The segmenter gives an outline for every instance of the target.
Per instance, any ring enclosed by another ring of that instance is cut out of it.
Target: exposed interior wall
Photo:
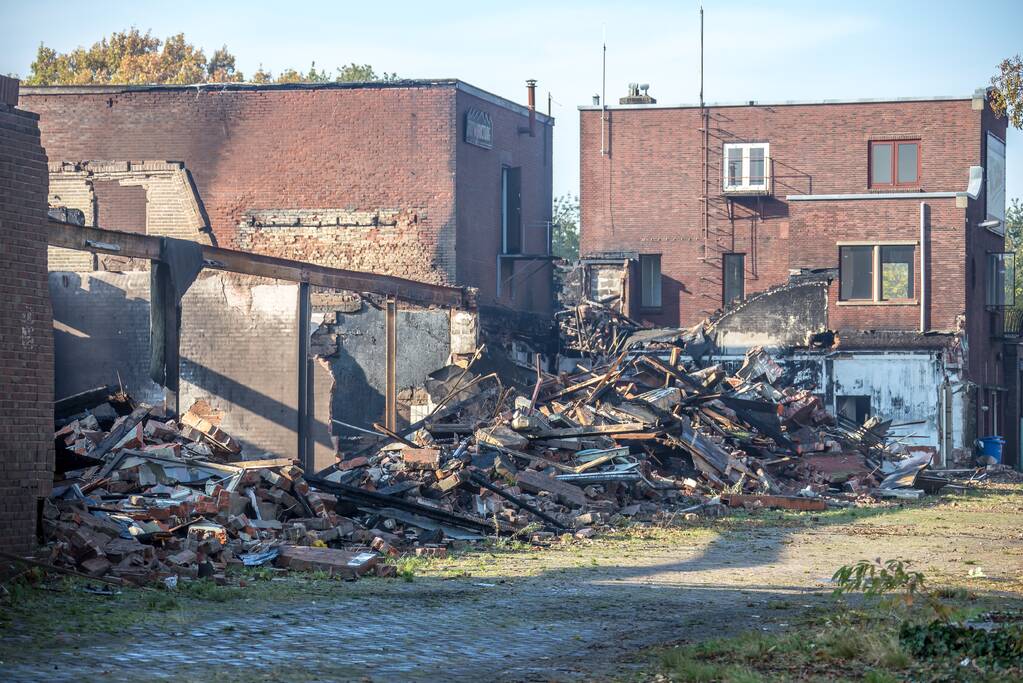
[[[210,243],[207,224],[199,198],[183,163],[162,161],[77,161],[73,162],[54,162],[49,165],[50,181],[50,206],[79,209],[83,212],[86,226],[98,225],[105,228],[180,238]],[[98,258],[91,253],[50,247],[49,268],[54,271],[85,272],[101,266]],[[123,260],[113,256],[113,263],[123,266]]]
[[[426,211],[421,208],[358,211],[339,208],[248,210],[238,228],[237,247],[242,250],[301,260],[330,267],[373,272],[380,272],[425,282],[444,283],[444,278],[425,227]],[[388,255],[388,265],[384,272],[380,268],[381,253]]]
[[[779,347],[805,346],[809,336],[828,329],[828,276],[792,282],[764,292],[756,293],[728,308],[714,324],[717,346],[724,351],[742,352],[752,346]]]
[[[219,274],[204,274],[192,285],[182,302],[180,407],[185,410],[197,399],[204,399],[223,414],[222,428],[243,443],[247,454],[264,452],[294,456],[297,440],[297,284]],[[53,302],[56,351],[56,393],[59,398],[103,384],[120,382],[135,399],[157,405],[163,404],[163,390],[149,378],[150,273],[136,272],[50,273],[50,291]]]
[[[25,97],[27,106],[41,115],[44,140],[52,159],[75,165],[103,165],[99,160],[177,160],[186,168],[216,244],[237,249],[247,212],[338,207],[354,211],[415,210],[417,222],[401,226],[398,239],[411,251],[397,255],[393,240],[367,241],[361,260],[367,270],[395,275],[416,267],[423,280],[452,282],[455,278],[454,115],[455,86],[453,82],[418,86],[353,87],[250,87],[111,89],[107,92],[71,93],[37,89]],[[264,246],[292,259],[324,261],[324,250],[334,242],[297,239],[288,245],[273,240],[262,242],[249,234],[251,248]],[[347,260],[346,241],[338,241],[332,258]],[[160,188],[151,186],[150,193],[150,234],[163,234],[152,230],[153,196]]]
[[[317,469],[333,464],[336,456],[331,436],[357,433],[335,424],[328,432],[325,427],[335,419],[369,430],[374,422],[383,422],[386,384],[386,336],[384,311],[366,302],[351,312],[323,311],[313,314],[318,326],[312,337],[312,351],[316,356],[317,373],[314,402],[316,422],[314,460]],[[420,386],[430,373],[446,365],[452,350],[452,315],[447,309],[398,309],[396,379],[398,389]]]
[[[27,554],[34,546],[37,498],[49,494],[53,473],[53,346],[51,332],[51,310],[46,288],[47,183],[46,154],[40,143],[37,116],[16,108],[18,81],[0,75],[0,416],[0,550]]]
[[[297,451],[298,404],[298,284],[206,272],[195,281],[182,300],[180,408],[184,410],[201,398],[224,416],[220,426],[243,444],[246,457],[267,453],[294,458]],[[135,399],[162,407],[164,390],[149,378],[150,273],[146,271],[50,274],[50,291],[54,307],[54,334],[56,346],[56,395],[61,397],[118,380]],[[334,463],[336,448],[331,417],[364,427],[383,420],[385,380],[384,312],[351,293],[317,292],[313,298],[315,309],[310,329],[311,431],[317,468]],[[398,388],[421,386],[427,375],[446,364],[451,353],[472,353],[476,331],[475,315],[443,309],[398,309]]]
[[[834,355],[830,368],[830,376],[826,378],[834,397],[833,409],[837,406],[840,396],[869,396],[871,413],[896,423],[923,422],[893,429],[891,433],[905,436],[904,443],[911,449],[925,449],[935,453],[940,453],[944,430],[951,429],[952,452],[947,454],[950,463],[961,460],[969,448],[963,429],[967,401],[965,387],[958,375],[947,371],[940,353],[906,352],[847,353]],[[947,383],[951,386],[953,424],[945,425],[944,387]]]

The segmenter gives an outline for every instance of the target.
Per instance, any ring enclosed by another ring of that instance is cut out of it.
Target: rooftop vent
[[[619,104],[655,104],[657,100],[650,96],[648,92],[649,88],[649,84],[630,83],[628,86],[628,95],[619,99]]]

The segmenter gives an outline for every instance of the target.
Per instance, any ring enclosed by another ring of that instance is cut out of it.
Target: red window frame
[[[870,141],[868,148],[868,187],[875,188],[915,187],[921,185],[922,160],[920,140],[910,139],[904,140],[886,140]],[[910,182],[898,182],[898,155],[899,145],[913,144],[916,148],[917,166],[915,180]],[[874,147],[883,145],[891,146],[891,183],[874,183],[873,178],[873,171]]]

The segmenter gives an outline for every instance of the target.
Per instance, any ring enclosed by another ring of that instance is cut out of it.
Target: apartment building
[[[692,325],[711,318],[716,354],[727,359],[755,344],[774,347],[838,413],[857,422],[872,414],[894,419],[910,448],[932,450],[946,463],[966,460],[976,436],[1006,435],[1011,457],[1018,451],[1019,397],[1014,324],[1006,324],[1006,308],[1012,304],[1014,262],[1005,249],[1005,119],[994,116],[983,89],[970,96],[913,99],[687,105],[661,105],[645,91],[634,86],[620,104],[581,106],[581,245],[591,297],[612,297],[632,317],[657,325]]]

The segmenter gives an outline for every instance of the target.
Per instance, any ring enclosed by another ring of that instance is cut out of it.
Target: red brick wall
[[[476,283],[480,290],[480,301],[487,304],[496,302],[496,256],[501,248],[501,184],[503,167],[521,168],[523,247],[523,254],[544,255],[548,254],[548,231],[552,202],[552,151],[553,126],[538,120],[535,125],[535,136],[531,137],[519,129],[528,129],[528,116],[493,104],[465,92],[459,92],[457,100],[457,245],[458,277],[460,281]],[[503,287],[499,303],[523,310],[549,312],[551,308],[551,262],[543,259],[516,261],[513,288]],[[471,107],[489,114],[493,123],[494,149],[485,149],[465,142],[465,110]]]
[[[601,111],[581,111],[581,211],[583,252],[628,251],[662,254],[664,309],[644,315],[650,322],[694,324],[721,306],[721,254],[728,252],[746,253],[746,293],[762,290],[787,279],[790,267],[836,267],[838,256],[836,241],[891,236],[915,238],[919,233],[919,200],[821,202],[787,202],[786,194],[869,193],[867,170],[868,140],[893,135],[920,137],[922,169],[918,191],[964,191],[969,167],[980,162],[981,117],[968,100],[943,101],[737,107],[710,109],[709,182],[710,231],[706,241],[702,229],[702,126],[699,108],[613,110],[608,112],[607,155],[601,156]],[[934,279],[936,299],[931,306],[931,326],[949,329],[964,306],[963,246],[964,210],[954,210],[954,199],[931,200],[933,225],[931,256],[944,273]],[[723,143],[738,141],[768,141],[773,162],[774,197],[726,202],[721,195]],[[919,319],[919,307],[875,306],[836,311],[837,323],[869,327],[912,328]]]
[[[140,186],[125,186],[116,181],[95,181],[93,185],[95,195],[96,213],[96,224],[108,229],[130,232],[146,233],[146,190]]]
[[[406,275],[433,282],[451,281],[454,275],[454,148],[453,144],[454,86],[422,87],[231,90],[172,89],[90,94],[22,94],[22,106],[39,114],[43,140],[52,161],[113,160],[170,160],[184,162],[198,191],[218,244],[235,247],[238,227],[248,210],[340,208],[368,211],[383,209],[418,209],[416,228],[408,231],[403,240],[384,239],[371,259],[364,246],[349,241],[333,245],[335,259],[345,259],[345,249],[378,272]],[[275,255],[303,259],[302,249],[284,246]],[[371,243],[382,229],[358,228]]]
[[[36,116],[0,102],[0,416],[0,550],[27,553],[34,545],[37,497],[48,494],[53,474],[53,370],[52,319],[47,287],[47,157],[40,143]]]

